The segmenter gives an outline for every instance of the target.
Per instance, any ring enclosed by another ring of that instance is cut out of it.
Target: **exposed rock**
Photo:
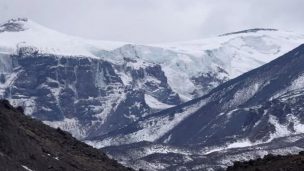
[[[282,171],[300,171],[304,170],[304,157],[303,152],[301,152],[297,155],[291,155],[283,156],[279,155],[275,156],[273,155],[269,155],[265,156],[262,160],[261,158],[255,160],[251,160],[244,162],[235,162],[233,166],[229,166],[226,171],[269,171],[273,170]]]

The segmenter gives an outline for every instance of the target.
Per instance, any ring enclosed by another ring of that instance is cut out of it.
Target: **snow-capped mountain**
[[[26,47],[33,47],[41,53],[72,56],[80,56],[95,57],[94,51],[103,50],[113,50],[127,43],[121,42],[113,42],[103,41],[87,40],[80,38],[66,35],[62,33],[53,30],[38,24],[31,20],[26,18],[18,18],[16,19],[12,19],[4,23],[0,26],[1,40],[0,38],[1,53],[16,53],[17,48]]]
[[[217,37],[194,41],[144,45],[130,43],[89,40],[66,35],[40,25],[28,19],[13,19],[0,25],[0,94],[2,98],[7,98],[15,105],[25,106],[25,113],[39,119],[52,126],[59,127],[72,133],[76,138],[88,140],[97,147],[112,145],[114,139],[116,144],[134,143],[144,141],[167,143],[177,145],[183,145],[184,141],[176,134],[170,131],[179,129],[180,123],[186,123],[189,117],[194,117],[194,112],[206,105],[210,105],[210,98],[196,98],[208,93],[217,86],[248,71],[260,66],[291,50],[304,42],[304,35],[291,32],[271,29],[255,29],[222,35]],[[191,142],[195,145],[198,141],[205,145],[209,143],[194,138]],[[252,92],[261,85],[251,85],[247,84],[252,88],[248,93]],[[130,131],[135,129],[134,135],[124,129],[129,124]],[[199,123],[191,125],[196,129],[196,125],[201,125],[200,118],[196,118]],[[240,99],[246,100],[247,96],[237,95]],[[204,122],[209,122],[208,118],[204,118]],[[121,136],[121,130],[127,131]],[[201,135],[211,136],[205,132]],[[191,132],[186,136],[192,136]],[[182,104],[175,108],[171,107]],[[223,140],[224,145],[227,140]]]
[[[175,107],[145,117],[125,127],[105,135],[88,140],[87,143],[100,147],[115,145],[119,146],[106,148],[110,154],[129,164],[141,167],[145,166],[149,170],[177,170],[185,167],[190,170],[227,167],[232,161],[260,157],[271,152],[282,154],[303,151],[304,119],[303,115],[304,83],[304,45],[302,45],[275,60],[225,83],[217,87],[206,95]],[[143,143],[146,141],[151,143]]]
[[[226,34],[211,38],[185,42],[179,42],[158,44],[142,45],[120,42],[116,42],[89,40],[66,35],[40,25],[28,19],[13,19],[1,25],[0,45],[1,49],[0,53],[15,53],[19,48],[26,47],[33,47],[41,53],[63,56],[82,56],[106,60],[116,64],[120,64],[125,62],[124,58],[135,59],[131,66],[138,67],[154,64],[160,65],[168,81],[169,86],[185,101],[192,99],[195,97],[205,94],[213,88],[227,80],[234,78],[248,71],[264,64],[270,61],[296,47],[302,43],[304,39],[304,34],[300,34],[286,31],[281,31],[273,29],[254,29],[233,33]]]
[[[15,19],[9,21],[1,26],[0,40],[1,72],[1,96],[10,100],[13,104],[24,106],[26,114],[31,115],[55,127],[59,126],[63,129],[70,131],[75,137],[82,138],[92,135],[101,135],[107,132],[119,128],[153,112],[179,104],[181,101],[178,94],[172,90],[168,84],[167,79],[160,65],[145,62],[141,59],[132,59],[125,57],[115,50],[115,46],[122,46],[122,43],[117,43],[97,41],[89,41],[65,35],[45,28],[27,19]]]

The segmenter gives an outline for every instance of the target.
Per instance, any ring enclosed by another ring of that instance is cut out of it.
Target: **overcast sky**
[[[17,17],[26,17],[50,28],[72,35],[95,39],[135,42],[140,43],[149,43],[179,41],[197,39],[214,36],[223,33],[258,27],[273,28],[288,30],[304,33],[304,0],[0,0],[0,21],[4,22],[6,20]]]

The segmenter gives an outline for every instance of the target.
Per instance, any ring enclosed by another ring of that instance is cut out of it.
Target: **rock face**
[[[95,170],[104,171],[126,171],[131,169],[126,168],[109,158],[103,153],[77,140],[67,133],[59,129],[55,129],[45,125],[39,121],[31,119],[23,114],[21,108],[13,108],[6,100],[0,100],[0,170],[14,170],[18,171],[39,170],[70,170],[81,171],[86,170],[97,171]]]
[[[214,89],[208,94],[202,97],[163,111],[145,117],[119,130],[113,131],[108,134],[88,140],[87,143],[93,144],[97,147],[103,147],[111,145],[121,145],[127,150],[125,151],[118,147],[106,148],[111,155],[118,157],[121,155],[121,160],[128,160],[128,155],[133,157],[130,161],[134,167],[136,164],[141,165],[146,162],[150,163],[150,170],[159,169],[159,170],[178,169],[185,167],[190,170],[194,170],[222,167],[229,165],[233,160],[251,158],[264,155],[272,151],[280,153],[296,152],[304,148],[300,142],[303,141],[304,126],[303,113],[304,86],[303,77],[304,71],[303,67],[304,61],[304,44],[273,61],[227,82]],[[160,159],[170,157],[176,158],[173,169],[170,162]],[[153,145],[139,144],[144,141],[152,142]],[[212,157],[218,163],[211,162],[205,158]],[[239,153],[228,150],[230,149],[242,149]],[[223,157],[222,155],[232,155],[231,159]],[[181,158],[188,158],[187,162]],[[251,151],[255,148],[258,152]]]
[[[23,31],[25,30],[23,22],[27,22],[29,20],[25,18],[17,18],[19,19],[14,19],[10,20],[6,23],[2,24],[0,27],[0,32],[16,32]]]
[[[146,104],[145,95],[147,94],[164,103],[175,105],[181,102],[178,95],[171,90],[163,73],[160,66],[154,65],[136,69],[123,65],[115,65],[107,61],[80,57],[60,57],[52,55],[40,54],[33,49],[24,48],[19,50],[19,54],[10,56],[2,65],[11,64],[7,72],[2,74],[3,81],[3,85],[9,85],[8,87],[3,86],[3,97],[9,99],[15,105],[25,106],[26,113],[51,125],[59,126],[66,130],[70,131],[78,138],[102,135],[126,125],[154,111]],[[125,74],[130,74],[131,79],[129,85],[125,85],[119,74],[122,72]]]

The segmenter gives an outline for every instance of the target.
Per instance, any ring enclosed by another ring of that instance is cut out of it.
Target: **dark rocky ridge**
[[[0,26],[0,33],[3,32],[15,32],[24,31],[25,29],[22,23],[22,22],[26,22],[29,20],[26,18],[19,18],[15,19],[12,19],[5,23]]]
[[[248,33],[253,33],[261,31],[278,31],[277,29],[265,28],[253,28],[255,29],[251,29],[240,31],[228,33],[222,34],[218,36],[226,36],[235,34]]]
[[[71,171],[85,171],[99,171],[116,171],[132,170],[122,166],[115,161],[109,158],[103,153],[98,150],[79,141],[74,138],[69,134],[59,129],[55,129],[43,124],[39,121],[30,118],[22,114],[21,108],[14,108],[5,100],[1,100],[0,103],[0,170],[12,171],[10,170],[19,171],[23,171],[29,169],[37,171],[47,170],[56,171],[62,170]]]
[[[304,170],[304,152],[301,152],[297,155],[291,155],[283,156],[277,155],[279,156],[269,155],[265,156],[262,160],[261,158],[254,160],[252,160],[244,162],[235,162],[234,165],[227,168],[227,171],[268,171],[272,170],[285,171],[300,171]]]

